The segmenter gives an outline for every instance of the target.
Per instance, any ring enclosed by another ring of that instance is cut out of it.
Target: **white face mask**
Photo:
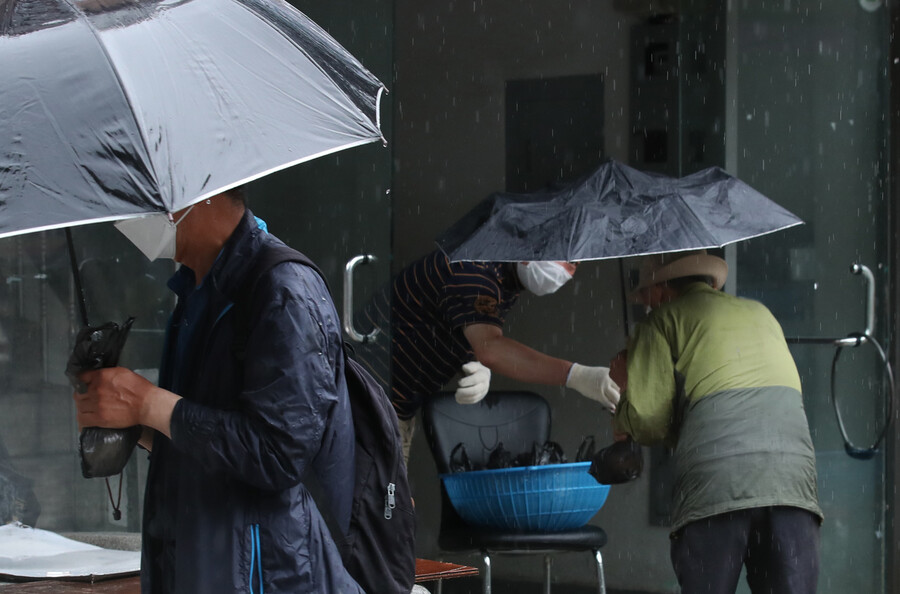
[[[177,225],[182,221],[192,209],[194,205],[191,205],[177,221],[173,220],[171,213],[159,213],[137,218],[127,219],[117,222],[113,225],[140,250],[151,262],[159,258],[174,259],[176,250]]]
[[[549,261],[534,261],[529,263],[517,262],[517,273],[520,281],[527,290],[538,296],[550,294],[556,291],[572,278],[571,274],[561,263]]]

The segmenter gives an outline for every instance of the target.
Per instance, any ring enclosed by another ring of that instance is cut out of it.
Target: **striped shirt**
[[[436,251],[404,268],[393,282],[391,300],[391,398],[400,419],[412,418],[425,398],[437,392],[459,371],[462,364],[474,359],[473,352],[463,333],[464,327],[471,324],[489,324],[502,327],[506,316],[522,289],[514,270],[514,264],[506,263],[462,262],[451,263],[442,252]]]

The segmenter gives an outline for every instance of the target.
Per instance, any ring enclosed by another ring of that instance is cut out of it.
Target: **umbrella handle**
[[[618,263],[620,279],[620,286],[623,311],[623,317],[626,345],[630,335],[630,329],[628,293],[626,286],[628,280],[623,261],[620,257]]]
[[[72,271],[76,294],[76,298],[79,308],[82,324],[85,328],[89,326],[85,297],[83,287],[81,282],[71,229],[66,227],[65,231],[69,256],[71,269]]]

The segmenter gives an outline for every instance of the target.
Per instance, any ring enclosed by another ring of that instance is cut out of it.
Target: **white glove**
[[[477,361],[472,361],[462,365],[462,371],[466,374],[458,381],[458,387],[455,393],[455,399],[460,404],[474,404],[482,400],[489,391],[491,374],[490,369],[483,365]]]
[[[611,412],[615,412],[620,396],[619,386],[611,379],[609,368],[600,366],[590,367],[572,363],[566,382],[566,386],[579,392],[583,395],[600,403]]]

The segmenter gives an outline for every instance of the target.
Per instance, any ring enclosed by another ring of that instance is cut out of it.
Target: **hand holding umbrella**
[[[77,406],[77,419],[80,427],[91,428],[106,427],[113,431],[119,428],[127,428],[129,432],[135,427],[147,426],[167,434],[169,425],[168,420],[171,409],[180,397],[156,386],[141,376],[128,369],[119,366],[83,372],[79,377],[85,386],[84,392],[76,392],[73,397]]]
[[[142,430],[138,422],[113,425],[102,423],[92,418],[82,418],[80,405],[78,411],[80,434],[79,440],[82,474],[85,478],[114,476],[122,471],[140,437]],[[121,326],[111,322],[98,327],[85,326],[79,333],[66,367],[66,373],[75,391],[74,396],[76,403],[86,401],[91,374],[101,369],[115,367],[134,319],[130,318]]]

